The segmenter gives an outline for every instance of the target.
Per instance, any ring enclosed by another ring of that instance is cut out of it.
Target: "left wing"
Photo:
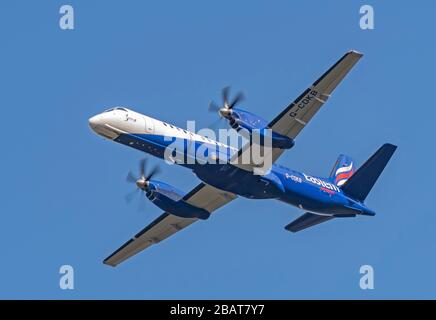
[[[132,238],[107,258],[104,261],[104,263],[111,266],[115,266],[127,259],[152,245],[157,243],[167,238],[177,232],[185,228],[199,219],[195,218],[182,218],[165,212],[150,224]],[[236,198],[236,195],[223,191],[204,183],[200,183],[199,185],[186,195],[183,199],[192,205],[205,209],[211,213]]]
[[[278,133],[289,137],[295,139],[301,131],[329,98],[333,91],[364,54],[354,51],[348,52],[340,59],[283,111],[275,119],[271,121],[268,127]],[[284,149],[274,149],[272,155],[274,163],[283,152]]]

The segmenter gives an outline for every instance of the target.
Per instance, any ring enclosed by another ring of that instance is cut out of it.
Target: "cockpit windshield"
[[[110,112],[116,110],[120,110],[126,112],[127,112],[127,109],[120,107],[115,107],[117,108],[113,108],[105,110],[104,112]]]

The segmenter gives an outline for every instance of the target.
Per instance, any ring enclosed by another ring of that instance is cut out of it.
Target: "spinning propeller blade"
[[[208,108],[209,112],[218,112],[220,118],[227,118],[231,115],[232,111],[233,108],[240,102],[244,99],[244,95],[242,92],[238,92],[233,100],[229,101],[230,89],[230,88],[231,87],[227,86],[222,89],[221,95],[222,93],[223,106],[219,106],[213,101],[210,102]]]
[[[135,183],[137,188],[126,195],[125,199],[127,203],[131,203],[136,196],[141,193],[137,191],[142,191],[146,192],[149,188],[149,181],[157,174],[161,171],[158,165],[154,166],[152,170],[146,175],[146,170],[147,160],[148,159],[144,158],[139,161],[139,177],[135,176],[131,171],[129,171],[125,180],[130,183]],[[144,208],[143,201],[139,202],[138,210],[142,210]]]

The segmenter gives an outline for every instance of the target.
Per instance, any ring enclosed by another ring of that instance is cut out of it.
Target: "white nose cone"
[[[109,128],[108,129],[107,124],[108,120],[106,115],[104,114],[98,114],[98,115],[91,117],[88,121],[90,128],[97,134],[105,138],[113,140],[120,134]]]
[[[88,121],[90,127],[95,131],[95,130],[98,126],[102,124],[101,120],[101,116],[100,115],[96,115],[96,116],[91,117]]]

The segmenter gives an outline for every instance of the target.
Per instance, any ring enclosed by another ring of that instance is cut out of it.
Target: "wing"
[[[317,80],[308,88],[294,101],[290,104],[275,118],[269,123],[268,128],[282,135],[295,139],[301,131],[308,123],[321,107],[328,99],[333,91],[342,80],[363,55],[355,51],[350,51],[340,59]],[[251,153],[250,145],[246,144],[232,160],[235,163],[240,164],[244,163],[243,159],[251,158],[244,153]],[[274,148],[271,150],[272,156],[271,163],[274,163],[284,151],[283,149]],[[251,170],[261,166],[253,164],[237,165],[246,170]]]
[[[329,98],[334,90],[364,54],[354,51],[350,51],[340,59],[317,80],[308,88],[294,101],[289,105],[274,119],[269,123],[269,128],[278,133],[289,137],[295,139],[301,131]],[[273,163],[283,153],[284,149],[273,149]]]
[[[107,258],[104,261],[104,263],[111,266],[115,266],[127,259],[152,245],[157,243],[167,238],[177,232],[185,228],[199,219],[195,218],[184,218],[178,217],[169,213],[165,212],[150,224],[142,230]],[[195,206],[206,209],[211,213],[236,198],[234,194],[217,189],[201,182],[199,185],[186,195],[183,199]]]

